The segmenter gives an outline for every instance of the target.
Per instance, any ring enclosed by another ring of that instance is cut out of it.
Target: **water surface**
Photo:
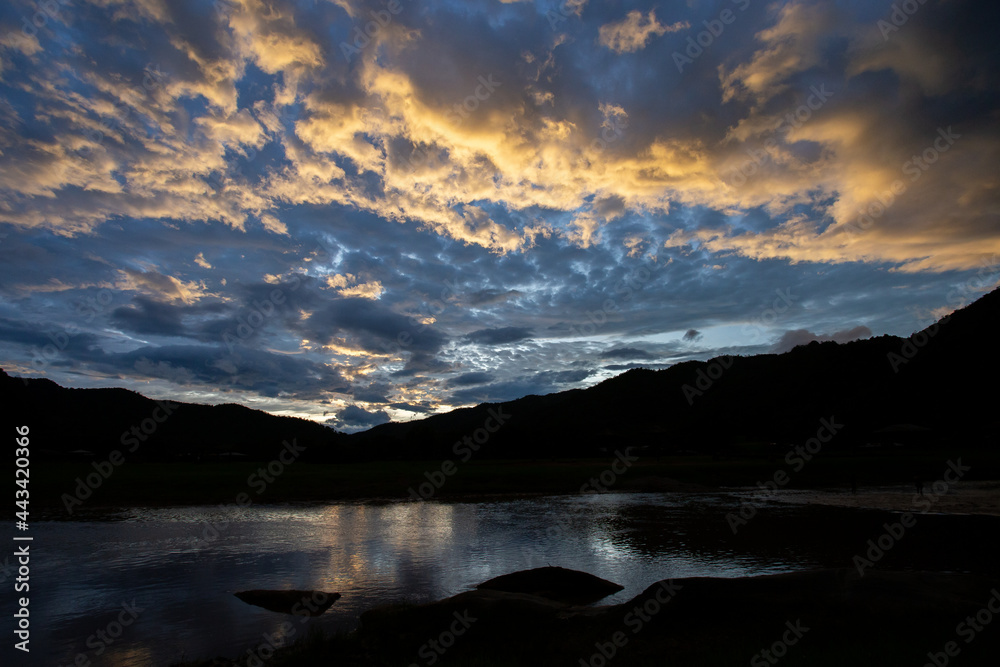
[[[868,539],[878,537],[893,513],[758,502],[759,513],[734,534],[726,518],[750,492],[707,494],[605,494],[462,503],[415,502],[256,506],[241,510],[200,507],[128,510],[87,521],[50,521],[33,524],[31,602],[33,626],[31,664],[68,665],[82,652],[95,665],[165,665],[185,659],[235,655],[265,642],[262,637],[291,622],[295,639],[314,626],[327,630],[353,629],[361,612],[386,602],[434,600],[462,592],[493,576],[549,564],[587,571],[626,586],[601,604],[625,601],[660,579],[697,576],[732,577],[823,567],[852,567],[852,557],[865,551]],[[885,556],[878,566],[997,574],[988,543],[1000,525],[996,517],[947,517],[927,515]],[[304,620],[247,605],[232,595],[237,589],[316,589],[341,593],[343,597],[322,617]],[[109,644],[98,638],[132,603],[143,611]],[[2,614],[13,613],[13,600],[4,595]]]

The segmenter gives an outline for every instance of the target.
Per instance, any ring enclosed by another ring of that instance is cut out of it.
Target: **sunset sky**
[[[990,290],[1000,279],[1000,25],[996,3],[937,0],[767,3],[750,0],[655,2],[437,0],[219,0],[12,0],[0,6],[0,361],[9,374],[44,377],[72,387],[125,386],[150,396],[209,403],[236,402],[271,412],[309,417],[348,432],[477,403],[589,386],[634,366],[661,368],[683,360],[781,351],[814,339],[844,341],[881,334],[907,335]]]

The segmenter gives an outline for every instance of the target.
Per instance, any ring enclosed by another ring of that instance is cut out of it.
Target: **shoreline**
[[[100,475],[89,462],[37,462],[32,471],[33,507],[69,518],[68,504],[74,513],[89,508],[156,507],[234,504],[242,494],[258,505],[279,502],[391,502],[408,499],[453,502],[579,494],[589,492],[720,492],[750,488],[789,472],[780,460],[747,457],[715,458],[701,454],[640,458],[623,471],[613,472],[613,457],[547,460],[470,460],[450,475],[441,474],[442,461],[394,461],[351,463],[294,463],[262,485],[260,477],[261,462],[163,463],[128,461]],[[848,490],[853,477],[866,489],[912,484],[912,478],[937,479],[944,461],[959,459],[972,469],[955,488],[987,480],[1000,480],[1000,450],[968,450],[960,452],[908,452],[906,459],[893,455],[832,455],[812,461],[799,472],[789,475],[780,492]],[[902,486],[903,493],[913,486]]]
[[[760,487],[740,486],[712,487],[680,482],[667,478],[654,478],[653,483],[639,484],[646,478],[597,495],[630,494],[729,495],[738,498],[745,497],[789,505],[814,505],[850,509],[962,516],[1000,516],[1000,480],[982,480],[962,482],[940,495],[927,488],[922,499],[915,494],[911,486],[900,485],[858,489],[857,494],[847,490],[824,487],[809,489],[780,489],[762,494]],[[463,493],[443,494],[426,499],[392,496],[350,496],[302,499],[272,499],[256,500],[248,507],[302,506],[309,507],[333,504],[376,505],[417,502],[450,504],[517,501],[531,499],[574,496],[580,494],[563,491],[522,491],[518,492]],[[41,521],[68,521],[93,519],[138,509],[164,509],[201,507],[216,508],[233,506],[233,501],[217,502],[193,500],[186,502],[139,502],[131,504],[90,503],[70,516],[51,505],[43,506],[39,512]]]
[[[825,489],[803,490],[781,490],[768,498],[777,502],[802,505],[819,505],[844,508],[961,516],[991,516],[1000,517],[1000,480],[983,480],[979,481],[963,481],[951,486],[943,493],[937,494],[926,484],[923,496],[916,494],[913,486],[904,485],[859,489],[856,494],[849,491]]]

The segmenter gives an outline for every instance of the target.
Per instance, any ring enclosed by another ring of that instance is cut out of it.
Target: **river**
[[[41,521],[32,524],[30,602],[32,626],[30,665],[92,664],[98,666],[168,665],[186,659],[236,655],[261,645],[283,623],[293,623],[292,640],[317,627],[327,631],[354,629],[362,612],[385,602],[434,600],[464,591],[493,576],[548,564],[586,571],[626,586],[624,590],[600,604],[625,601],[659,579],[696,576],[733,577],[823,567],[852,567],[853,561],[896,515],[891,513],[754,501],[760,511],[734,533],[726,517],[753,493],[736,491],[705,494],[597,494],[479,502],[406,502],[255,506],[244,510],[203,507],[128,509],[75,521]],[[1000,525],[998,517],[923,516],[884,556],[877,566],[999,574],[988,544]],[[232,594],[240,589],[317,589],[343,595],[324,616],[308,619],[283,615],[245,604]],[[15,611],[13,595],[4,595],[1,607],[6,618]],[[5,588],[15,575],[8,567],[4,572]]]

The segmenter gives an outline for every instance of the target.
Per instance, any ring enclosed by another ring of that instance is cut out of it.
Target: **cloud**
[[[636,368],[653,369],[660,369],[668,367],[668,365],[658,364],[636,363],[630,363],[628,364],[611,364],[603,367],[605,370],[617,372],[631,370]]]
[[[391,391],[391,387],[384,383],[373,382],[365,386],[356,387],[352,390],[352,394],[355,400],[368,403],[384,403],[388,402],[388,396]]]
[[[841,30],[839,18],[834,9],[824,4],[792,1],[780,7],[777,24],[758,33],[756,38],[765,45],[754,53],[752,60],[738,65],[731,70],[719,69],[723,92],[723,101],[751,97],[758,103],[764,102],[785,89],[791,75],[807,70],[820,62],[821,48],[824,42],[838,36]]]
[[[786,331],[772,348],[772,352],[777,353],[786,352],[800,345],[806,345],[814,341],[823,342],[831,341],[843,344],[852,341],[871,337],[872,331],[866,326],[860,325],[850,329],[839,331],[828,335],[816,334],[804,329]]]
[[[368,411],[355,405],[351,405],[338,412],[335,418],[326,423],[346,432],[352,432],[369,428],[381,424],[390,422],[391,420],[387,413],[383,410],[373,411]]]
[[[656,357],[645,351],[637,348],[627,347],[615,348],[606,351],[601,354],[601,358],[606,359],[621,359],[625,360],[644,359],[651,359]]]
[[[269,213],[264,213],[260,215],[260,221],[264,228],[276,234],[284,235],[288,234],[287,226],[276,217]]]
[[[650,10],[645,17],[639,10],[631,10],[622,21],[609,23],[600,27],[598,40],[600,44],[617,53],[629,53],[643,49],[653,36],[661,36],[668,32],[676,32],[690,27],[690,23],[686,21],[679,21],[671,25],[663,25],[657,21],[654,11]]]
[[[203,282],[190,281],[186,282],[172,276],[165,275],[153,269],[147,270],[125,268],[119,270],[120,277],[115,287],[122,290],[136,291],[146,294],[154,298],[164,299],[176,303],[191,304],[206,296],[206,289]]]
[[[0,202],[0,363],[78,386],[121,383],[168,397],[189,392],[199,400],[246,401],[286,414],[307,415],[352,400],[368,411],[437,411],[472,402],[563,390],[595,360],[608,361],[577,384],[591,384],[641,362],[767,351],[789,328],[833,332],[839,322],[861,322],[879,333],[909,334],[955,306],[948,291],[1000,256],[997,164],[1000,160],[999,73],[994,45],[1000,10],[974,3],[926,3],[887,39],[877,29],[890,4],[792,2],[751,6],[683,73],[672,66],[671,52],[684,49],[689,32],[664,32],[663,8],[629,14],[615,3],[582,3],[553,3],[474,1],[401,12],[349,61],[338,46],[385,4],[369,1],[115,2],[74,3],[71,32],[52,20],[32,38],[0,37]],[[670,10],[697,29],[719,16],[711,3],[680,3]],[[765,320],[777,291],[791,286],[808,305]],[[66,343],[43,369],[31,361],[53,338]],[[22,2],[0,12],[8,27],[20,22]],[[683,335],[694,322],[712,326],[711,336]],[[637,350],[651,357],[601,356],[616,348]]]
[[[738,216],[760,208],[773,217],[767,230],[678,229],[672,244],[704,243],[715,253],[735,252],[760,260],[894,263],[909,271],[967,269],[977,261],[974,250],[997,251],[989,215],[994,182],[981,167],[994,163],[1000,151],[993,121],[970,122],[948,157],[952,168],[933,170],[880,220],[878,229],[854,238],[844,232],[899,176],[902,163],[925,149],[939,123],[964,116],[995,77],[994,70],[963,49],[955,35],[978,42],[991,18],[970,21],[970,10],[961,6],[925,7],[886,42],[865,18],[823,3],[791,2],[743,21],[712,47],[723,67],[685,72],[685,96],[669,91],[669,76],[638,60],[617,74],[627,80],[612,100],[596,93],[586,70],[559,67],[568,58],[588,56],[581,41],[545,46],[542,33],[526,32],[531,10],[525,2],[512,5],[503,23],[486,21],[484,4],[465,14],[401,14],[348,67],[336,49],[323,50],[329,35],[353,25],[344,14],[363,15],[361,4],[322,5],[247,0],[206,8],[150,4],[135,16],[116,10],[117,24],[142,26],[143,44],[122,37],[121,50],[146,68],[119,57],[99,68],[97,57],[54,43],[45,58],[63,58],[76,74],[74,85],[46,77],[41,63],[18,71],[19,86],[34,97],[37,138],[18,144],[18,156],[0,166],[0,186],[11,205],[0,212],[0,222],[76,235],[92,233],[108,220],[137,218],[194,224],[207,220],[242,230],[257,224],[277,236],[288,236],[299,207],[362,211],[498,254],[530,252],[542,234],[554,235],[585,248],[599,244],[612,220],[665,215],[679,207],[706,207]],[[673,28],[636,9],[614,24],[594,8],[561,28],[595,29],[619,49],[647,46],[654,60],[675,47],[648,41]],[[810,87],[826,83],[836,96],[805,123],[776,124],[809,100]],[[716,104],[721,93],[734,124],[723,136],[697,121],[702,108]],[[73,14],[79,32],[102,34],[106,10],[88,5]],[[938,119],[926,118],[924,97],[941,95],[947,81],[951,98]],[[644,120],[607,137],[610,112]],[[776,142],[766,163],[748,162],[768,138]],[[961,208],[932,203],[945,191],[969,203]],[[631,257],[646,251],[640,236],[622,239]],[[880,112],[905,103],[905,124]],[[560,103],[544,114],[538,111],[538,94]],[[736,185],[748,164],[757,172],[750,181]],[[922,36],[933,34],[934,48],[918,49]],[[14,133],[0,147],[10,156]],[[430,63],[448,63],[448,77]],[[237,88],[256,91],[242,102]],[[522,34],[532,47],[512,46]],[[755,30],[749,49],[741,34]],[[643,83],[664,78],[662,90]]]
[[[377,280],[362,282],[352,274],[343,275],[339,274],[335,274],[326,277],[326,285],[331,288],[335,289],[342,297],[359,297],[371,299],[378,299],[385,290],[381,282]]]
[[[49,323],[23,321],[6,318],[0,318],[0,340],[32,348],[34,358],[31,362],[46,361],[46,352],[51,349],[69,354],[98,344],[100,339],[95,335],[85,332],[75,333],[71,336],[62,328]]]
[[[327,392],[346,391],[347,386],[339,372],[330,366],[299,357],[239,346],[230,351],[223,346],[205,345],[178,345],[144,346],[125,352],[105,352],[95,345],[92,337],[77,334],[69,337],[69,343],[60,353],[59,366],[71,361],[78,363],[85,362],[92,371],[114,377],[124,374],[145,381],[164,380],[178,386],[211,386],[222,392],[247,392],[263,397],[275,398],[282,396],[304,400],[317,400]]]
[[[503,328],[482,329],[471,332],[465,336],[465,339],[470,342],[483,345],[500,345],[513,343],[532,338],[534,334],[531,329],[522,327],[501,327]]]
[[[156,301],[145,297],[136,297],[133,306],[116,308],[112,313],[112,322],[124,330],[142,334],[151,334],[169,336],[181,335],[184,331],[182,323],[182,309],[173,305]]]
[[[702,337],[702,333],[695,329],[688,329],[683,336],[683,340],[689,342],[695,341]]]
[[[312,340],[329,344],[338,333],[348,334],[355,345],[366,351],[391,355],[406,352],[433,354],[440,350],[447,338],[432,327],[422,324],[410,317],[399,314],[369,299],[352,297],[336,299],[317,310],[306,318],[302,327]]]
[[[499,402],[511,400],[528,395],[543,395],[563,390],[568,385],[582,382],[592,375],[594,371],[587,369],[572,369],[570,370],[537,372],[525,377],[460,388],[451,393],[449,400],[452,404],[462,405],[485,402]]]
[[[468,295],[465,301],[471,306],[487,306],[504,302],[521,296],[522,292],[512,289],[508,290],[484,289]]]
[[[393,377],[406,377],[421,376],[426,374],[439,373],[445,373],[453,369],[453,365],[431,354],[419,352],[414,352],[409,358],[402,369],[392,373]]]
[[[528,380],[512,380],[493,383],[482,386],[465,388],[454,391],[449,398],[449,402],[456,405],[467,405],[485,402],[502,402],[516,399],[529,395],[544,395],[558,390],[553,385],[536,383]]]
[[[396,402],[389,404],[389,407],[398,410],[403,410],[419,414],[428,414],[434,412],[434,406],[427,404],[417,404],[405,402]]]
[[[491,373],[485,372],[468,372],[450,379],[448,382],[449,387],[467,386],[487,383],[493,381],[495,376]]]
[[[318,66],[322,63],[322,51],[319,46],[306,31],[297,27],[292,8],[273,4],[266,5],[259,0],[235,0],[227,19],[239,49],[251,57],[257,66],[267,73],[274,74]]]
[[[537,373],[532,377],[533,381],[541,385],[567,384],[581,382],[591,375],[592,371],[584,369],[578,370],[552,371],[544,371]]]

